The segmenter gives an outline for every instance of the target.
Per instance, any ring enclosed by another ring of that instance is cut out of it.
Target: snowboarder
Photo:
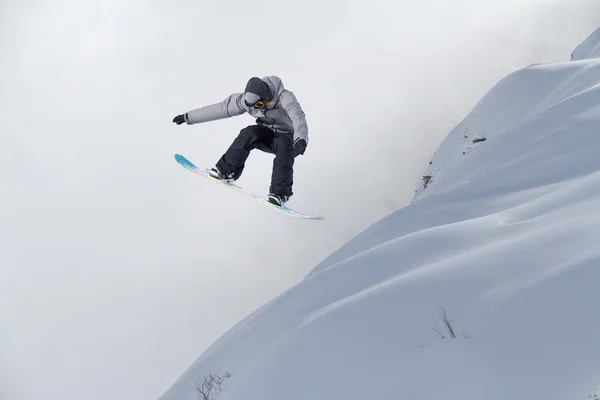
[[[293,169],[295,158],[305,152],[308,142],[308,129],[304,113],[294,93],[285,88],[280,78],[276,76],[268,76],[263,78],[253,77],[248,80],[244,92],[231,94],[221,102],[205,106],[177,116],[172,121],[178,125],[185,123],[189,125],[237,116],[247,113],[256,118],[256,123],[243,128],[227,150],[209,172],[211,176],[219,180],[234,181],[240,178],[250,151],[256,149],[275,155],[272,171],[271,182],[267,199],[270,203],[281,206],[285,204],[293,194]]]

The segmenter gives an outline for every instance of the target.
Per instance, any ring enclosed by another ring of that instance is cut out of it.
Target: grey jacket
[[[294,134],[294,143],[300,139],[304,139],[308,146],[308,130],[305,115],[298,101],[293,93],[285,88],[280,78],[276,76],[269,76],[262,78],[269,86],[273,94],[274,105],[264,109],[259,109],[249,108],[244,102],[244,93],[235,93],[227,97],[221,102],[202,107],[185,113],[185,120],[188,125],[200,123],[237,116],[247,113],[256,118],[258,122],[267,126],[277,132],[286,132]]]

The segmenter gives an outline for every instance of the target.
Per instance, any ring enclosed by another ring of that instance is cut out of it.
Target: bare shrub
[[[203,376],[199,380],[197,384],[197,394],[199,400],[214,400],[221,391],[224,380],[231,377],[231,374],[226,371],[222,374],[209,373],[207,376]]]
[[[597,388],[594,392],[587,397],[591,400],[600,400],[600,389]]]
[[[434,326],[432,327],[433,333],[435,337],[442,340],[449,339],[456,339],[457,335],[454,323],[449,315],[443,307],[440,307],[440,320],[443,326],[439,327],[439,322]],[[460,335],[462,336],[464,340],[470,340],[471,338],[466,331],[461,331]],[[421,343],[416,346],[423,350],[426,347],[431,346],[431,344],[427,343]],[[591,400],[600,400],[600,397],[593,399]]]
[[[434,335],[440,339],[445,339],[449,336],[451,338],[455,340],[456,336],[453,323],[450,317],[444,308],[440,308],[441,314],[441,319],[444,327],[448,334],[445,333],[443,328],[440,328],[436,323],[436,326],[432,328],[434,332]]]

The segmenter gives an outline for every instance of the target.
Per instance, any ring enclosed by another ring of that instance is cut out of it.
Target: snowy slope
[[[600,387],[600,303],[598,299],[600,275],[600,61],[592,58],[600,46],[600,38],[596,33],[585,43],[587,58],[546,65],[534,65],[512,73],[491,89],[441,144],[425,174],[426,187],[418,189],[413,203],[375,224],[314,268],[305,279],[240,322],[203,354],[161,399],[196,400],[196,383],[203,374],[228,372],[219,400],[374,399],[436,399],[455,400],[586,399]],[[451,316],[458,337],[438,339],[432,327],[440,325],[440,306]]]
[[[591,58],[600,58],[600,28],[599,28],[590,35],[587,39],[574,49],[574,50],[571,54],[571,60],[579,60]]]

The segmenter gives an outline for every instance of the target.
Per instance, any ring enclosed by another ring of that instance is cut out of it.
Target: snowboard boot
[[[223,181],[227,183],[231,183],[235,181],[233,172],[231,173],[226,174],[220,171],[218,167],[216,166],[215,166],[208,171],[208,172],[210,176],[221,181]]]
[[[278,206],[282,206],[289,200],[289,196],[281,195],[282,194],[269,193],[267,197],[267,201],[270,203]]]

